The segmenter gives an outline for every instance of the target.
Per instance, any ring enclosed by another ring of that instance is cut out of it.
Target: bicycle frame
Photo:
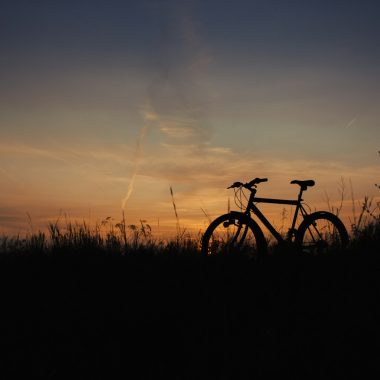
[[[313,254],[323,253],[331,249],[342,249],[347,246],[349,239],[347,231],[341,220],[333,213],[326,211],[309,212],[309,207],[303,203],[302,194],[307,188],[315,185],[314,180],[294,180],[290,183],[300,185],[298,197],[293,200],[255,197],[257,190],[257,185],[262,182],[266,182],[268,178],[255,178],[247,183],[235,182],[227,188],[235,190],[235,204],[239,207],[240,211],[232,211],[220,216],[210,223],[202,238],[202,254],[206,256],[224,252],[222,251],[237,252],[258,255],[267,251],[268,242],[262,230],[262,226],[266,227],[279,244],[287,248],[294,247]],[[279,204],[295,206],[292,223],[285,238],[280,234],[258,208],[257,203]],[[242,189],[250,191],[249,200]],[[301,213],[303,220],[297,224],[299,213]],[[247,200],[245,210],[242,203]],[[242,195],[246,198],[242,202]],[[254,219],[255,214],[259,220]]]
[[[292,205],[296,206],[293,218],[292,225],[290,229],[291,232],[296,231],[295,227],[299,211],[304,218],[308,214],[301,202],[303,201],[302,196],[302,189],[298,196],[298,200],[291,200],[279,199],[265,198],[255,197],[256,191],[251,192],[251,193],[246,211],[246,213],[249,217],[250,212],[257,216],[263,224],[279,242],[284,242],[285,240],[262,213],[255,204],[256,203],[283,204],[286,205]],[[288,237],[288,240],[291,239],[291,233]]]

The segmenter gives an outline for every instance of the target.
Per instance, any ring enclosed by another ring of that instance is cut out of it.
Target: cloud
[[[107,145],[97,146],[93,144],[89,144],[86,146],[77,146],[73,145],[64,149],[57,144],[52,144],[48,147],[20,143],[4,142],[0,144],[0,156],[9,159],[16,159],[28,157],[31,159],[42,159],[45,163],[57,161],[65,165],[84,166],[88,165],[103,166],[101,163],[122,165],[128,162],[128,155],[131,151],[132,147],[124,145]],[[9,170],[2,168],[0,169],[9,176],[14,177]]]
[[[134,184],[138,171],[141,159],[142,151],[142,144],[146,133],[152,122],[154,122],[159,118],[151,109],[147,109],[143,114],[144,120],[142,128],[140,129],[136,145],[136,150],[134,156],[134,168],[133,173],[128,184],[127,192],[122,200],[121,204],[121,208],[124,212],[126,205],[132,193],[134,188]]]
[[[54,150],[44,148],[40,148],[33,146],[20,143],[14,144],[6,144],[2,143],[1,146],[0,155],[4,156],[7,155],[18,155],[38,157],[47,158],[60,161],[66,162],[66,161],[63,155],[58,153],[58,155]]]
[[[203,142],[209,135],[200,121],[199,116],[201,112],[200,92],[196,85],[196,78],[209,62],[209,55],[205,56],[200,40],[197,35],[193,18],[190,11],[187,7],[179,7],[177,10],[181,15],[179,24],[170,25],[173,29],[165,25],[163,31],[161,49],[158,55],[158,61],[154,78],[147,89],[147,97],[142,114],[142,125],[137,139],[136,150],[134,157],[134,168],[132,174],[130,174],[127,192],[122,200],[122,209],[124,210],[127,202],[131,196],[134,189],[136,178],[140,172],[140,166],[146,161],[142,154],[142,146],[145,135],[149,130],[154,128],[158,129],[165,143],[186,145]],[[171,57],[173,43],[179,49],[175,57]],[[174,31],[174,33],[167,33],[168,29]],[[178,33],[182,38],[178,40]],[[181,55],[182,60],[176,58]],[[181,11],[185,8],[185,13]]]
[[[353,127],[355,127],[356,122],[358,117],[358,115],[356,116],[347,124],[345,128],[347,129]]]
[[[374,184],[378,178],[378,165],[354,168],[341,162],[316,161],[312,159],[273,158],[269,155],[256,155],[251,152],[241,152],[230,148],[209,143],[195,143],[176,140],[172,143],[147,141],[135,178],[137,188],[128,207],[128,219],[132,223],[142,217],[149,219],[160,217],[161,223],[170,223],[173,218],[169,195],[169,186],[173,186],[182,224],[198,225],[205,219],[201,208],[206,208],[212,217],[225,211],[228,198],[234,195],[225,188],[234,181],[248,181],[255,177],[269,177],[269,182],[259,186],[259,196],[294,199],[299,189],[288,183],[293,179],[316,179],[316,186],[305,194],[307,201],[316,206],[324,206],[325,191],[329,193],[333,202],[338,196],[337,189],[341,176],[353,182],[355,193],[360,198],[367,194],[370,188],[376,196]],[[58,214],[60,207],[70,211],[70,215],[80,218],[88,215],[86,208],[92,207],[95,220],[110,215],[119,215],[121,196],[130,182],[134,169],[134,150],[130,147],[105,145],[99,153],[95,147],[63,149],[58,150],[22,145],[9,147],[1,153],[9,165],[0,170],[24,185],[17,186],[5,176],[1,177],[2,189],[0,205],[9,205],[10,209],[0,209],[1,231],[20,230],[20,225],[27,231],[26,212],[31,212],[36,228],[43,227]],[[12,168],[12,159],[19,156],[22,151],[29,160],[22,159],[23,167]],[[52,156],[62,160],[58,173],[56,165],[48,166]],[[40,165],[38,172],[33,172],[35,163],[32,157],[37,157]]]

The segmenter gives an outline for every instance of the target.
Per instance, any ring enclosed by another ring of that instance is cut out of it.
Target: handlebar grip
[[[248,187],[251,187],[262,182],[267,182],[268,180],[268,178],[256,178],[254,179],[248,183],[247,184]]]
[[[261,183],[262,182],[267,182],[268,180],[268,178],[256,178],[254,179],[248,183],[244,184],[241,182],[235,182],[230,186],[226,188],[228,189],[240,187],[242,186],[246,188],[250,188],[257,184]]]

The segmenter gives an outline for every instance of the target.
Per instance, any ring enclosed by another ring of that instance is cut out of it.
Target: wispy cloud
[[[57,152],[52,149],[44,148],[40,148],[30,145],[20,143],[12,144],[5,144],[1,144],[0,155],[3,156],[7,155],[26,156],[39,157],[51,159],[59,161],[66,162],[65,155],[63,152]]]
[[[345,127],[347,129],[356,127],[356,123],[358,116],[357,114]]]
[[[121,207],[124,212],[126,204],[130,197],[133,191],[135,181],[138,171],[141,160],[142,150],[142,146],[143,140],[147,131],[151,124],[157,121],[158,117],[153,110],[149,108],[144,111],[143,118],[144,119],[142,128],[140,129],[136,145],[136,150],[133,159],[134,163],[134,167],[132,175],[128,184],[127,192],[122,201]]]
[[[298,190],[288,182],[293,179],[316,179],[317,186],[307,193],[308,202],[323,202],[324,192],[336,193],[337,183],[341,176],[352,180],[356,194],[360,195],[371,189],[379,171],[376,165],[362,167],[358,170],[338,161],[316,161],[312,158],[295,160],[290,157],[275,159],[267,155],[256,156],[250,152],[240,152],[229,148],[208,143],[203,144],[179,142],[158,144],[154,141],[146,141],[144,148],[145,154],[139,158],[139,168],[136,172],[136,157],[133,147],[104,146],[101,152],[97,155],[95,147],[88,147],[84,150],[74,149],[57,151],[24,145],[9,147],[1,152],[2,156],[9,165],[2,167],[0,205],[8,204],[12,209],[2,213],[3,217],[0,221],[0,230],[16,229],[18,223],[26,223],[25,213],[28,211],[37,216],[36,226],[45,224],[51,215],[56,215],[61,207],[71,209],[73,215],[87,215],[86,207],[91,203],[94,215],[100,218],[120,212],[120,195],[130,183],[134,173],[139,188],[130,204],[128,215],[129,221],[133,222],[133,218],[159,216],[162,223],[173,218],[171,205],[168,197],[169,185],[174,186],[181,221],[195,224],[204,219],[201,208],[206,209],[213,216],[225,211],[227,199],[231,195],[225,188],[235,180],[248,181],[255,177],[268,177],[270,181],[259,188],[260,195],[271,197],[294,197]],[[12,170],[12,160],[24,153],[23,169]],[[61,167],[57,173],[57,165],[49,165],[53,156],[59,160]],[[38,158],[39,166],[36,172],[34,168],[34,157]],[[18,185],[8,180],[9,175],[18,181]]]

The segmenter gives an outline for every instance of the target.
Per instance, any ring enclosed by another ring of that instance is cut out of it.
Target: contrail
[[[346,126],[347,129],[354,125],[357,119],[357,116],[355,116]]]
[[[157,77],[148,88],[148,95],[146,99],[147,106],[143,112],[143,125],[139,131],[133,163],[134,167],[127,189],[126,195],[122,200],[121,207],[123,212],[134,189],[134,185],[142,159],[142,146],[145,135],[149,127],[155,125],[170,138],[189,139],[196,137],[203,142],[204,135],[200,129],[196,127],[197,115],[189,117],[188,112],[194,112],[194,107],[198,107],[198,101],[194,101],[194,81],[185,82],[187,87],[183,88],[183,83],[177,79],[178,72],[183,77],[197,77],[208,67],[212,57],[203,46],[197,33],[192,14],[193,6],[184,8],[181,5],[176,13],[176,24],[179,19],[180,34],[182,39],[181,43],[186,49],[191,49],[194,56],[191,61],[181,66],[176,66],[172,48],[174,35],[170,34],[166,35],[173,25],[169,24],[170,28],[163,28],[164,33],[159,54],[160,59],[158,67]],[[174,92],[176,98],[171,97],[165,90],[170,87]],[[185,116],[178,117],[178,109],[185,112]],[[174,76],[170,78],[170,74],[174,67]],[[189,104],[189,97],[193,104]],[[182,94],[187,89],[187,94]],[[184,121],[190,119],[190,123]]]
[[[137,140],[136,149],[134,157],[134,170],[132,176],[128,185],[127,192],[125,196],[122,200],[122,205],[121,207],[124,212],[126,204],[132,193],[134,188],[134,184],[138,171],[141,160],[142,150],[142,144],[147,130],[149,126],[152,122],[157,120],[158,118],[157,114],[153,110],[149,109],[144,111],[143,116],[144,122],[142,127],[140,130],[139,135]]]

